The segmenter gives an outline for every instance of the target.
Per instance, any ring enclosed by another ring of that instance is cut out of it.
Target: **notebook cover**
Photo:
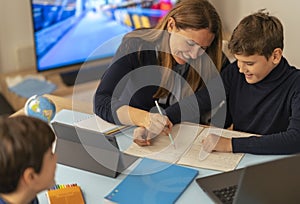
[[[9,90],[20,96],[25,98],[29,98],[34,95],[40,95],[47,94],[51,93],[56,90],[57,86],[51,82],[44,80],[37,79],[33,78],[27,78],[22,81],[14,86],[10,87],[9,86]]]
[[[144,204],[162,203],[166,204],[175,202],[194,179],[198,175],[198,171],[190,168],[146,158],[143,158],[141,162],[137,165],[131,173],[125,177],[126,178],[108,194],[105,198],[110,201],[117,203]]]

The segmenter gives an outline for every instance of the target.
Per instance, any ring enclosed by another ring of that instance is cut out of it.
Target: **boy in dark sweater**
[[[209,135],[203,142],[204,148],[207,152],[216,151],[225,152],[263,154],[291,154],[300,152],[300,71],[289,64],[283,56],[283,27],[278,18],[271,16],[263,10],[244,18],[234,30],[229,43],[229,49],[235,57],[236,61],[223,70],[221,74],[225,89],[227,109],[226,118],[224,127],[226,128],[232,125],[234,130],[257,134],[262,136],[253,136],[245,138],[236,138],[230,139],[213,135]]]

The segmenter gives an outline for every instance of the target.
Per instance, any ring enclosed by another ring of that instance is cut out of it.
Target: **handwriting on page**
[[[199,152],[202,147],[201,141],[209,134],[213,133],[219,135],[230,138],[233,137],[246,137],[254,134],[233,131],[216,128],[208,127],[203,130],[189,150],[182,156],[178,162],[178,164],[185,165],[211,169],[223,171],[229,171],[235,169],[238,164],[242,158],[244,154],[237,153],[233,154],[234,153],[229,153],[211,152],[205,160],[199,160]]]
[[[204,128],[197,125],[179,124],[174,126],[171,133],[174,138],[174,142],[176,147],[176,150],[169,140],[168,136],[164,135],[160,135],[152,140],[152,146],[141,147],[134,143],[125,151],[126,153],[141,157],[145,157],[154,159],[171,163],[176,163],[186,150],[190,148],[190,146],[194,143],[195,139],[199,134],[202,130]]]

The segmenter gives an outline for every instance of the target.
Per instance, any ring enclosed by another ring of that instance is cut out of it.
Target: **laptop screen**
[[[297,191],[300,187],[300,155],[290,156],[263,163],[258,164],[245,167],[245,168],[196,179],[197,184],[200,186],[215,203],[232,203],[236,204],[269,203],[299,203],[300,199],[300,195]],[[233,190],[236,189],[235,195],[230,191]],[[228,202],[225,202],[227,198]]]

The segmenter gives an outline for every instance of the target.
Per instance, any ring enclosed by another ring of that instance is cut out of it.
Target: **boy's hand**
[[[221,152],[232,152],[232,147],[231,138],[227,138],[214,134],[208,134],[206,138],[202,140],[203,150],[209,153],[210,152],[216,151]]]

